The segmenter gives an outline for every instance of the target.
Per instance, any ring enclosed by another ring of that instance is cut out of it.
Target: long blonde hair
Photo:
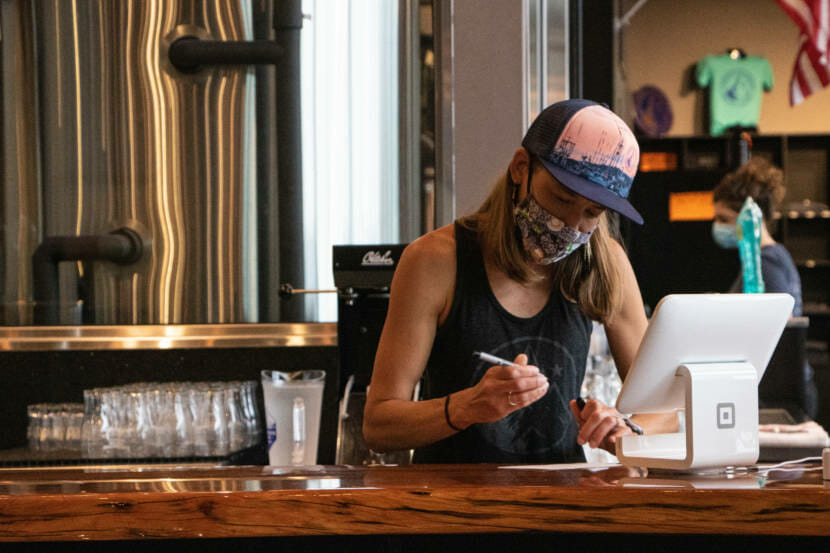
[[[602,213],[589,243],[560,261],[550,265],[550,276],[565,298],[576,303],[589,318],[602,322],[610,321],[622,302],[621,273],[614,261],[610,247],[612,239],[607,213]],[[493,265],[514,280],[524,284],[543,277],[533,270],[533,261],[524,249],[516,231],[513,209],[514,190],[516,185],[506,172],[494,185],[489,195],[476,212],[458,219],[461,225],[476,232],[482,251]]]

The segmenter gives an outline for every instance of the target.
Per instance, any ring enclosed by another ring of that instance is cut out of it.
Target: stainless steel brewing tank
[[[0,4],[2,83],[2,149],[0,181],[2,267],[0,271],[4,324],[29,324],[35,293],[31,272],[31,256],[45,237],[103,235],[124,227],[139,234],[145,250],[138,262],[122,266],[108,261],[60,262],[60,303],[72,306],[83,301],[84,323],[109,324],[233,323],[258,321],[257,237],[257,121],[267,117],[256,111],[257,83],[254,66],[231,65],[203,67],[191,72],[178,71],[169,61],[168,47],[183,35],[207,40],[242,41],[254,39],[254,2],[250,0],[44,1],[3,0]]]

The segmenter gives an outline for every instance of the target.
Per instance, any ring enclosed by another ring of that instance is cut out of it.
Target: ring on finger
[[[513,392],[509,391],[505,394],[507,395],[507,400],[509,405],[514,406],[519,405],[519,403],[512,400],[512,393]]]

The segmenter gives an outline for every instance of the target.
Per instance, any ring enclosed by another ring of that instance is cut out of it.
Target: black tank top
[[[530,364],[537,365],[550,381],[548,392],[540,400],[493,423],[475,424],[463,431],[416,451],[414,462],[429,463],[451,463],[504,462],[527,463],[574,462],[585,460],[582,448],[575,442],[578,428],[568,405],[569,400],[578,397],[584,376],[592,324],[575,304],[566,300],[556,288],[541,311],[530,318],[517,317],[505,310],[496,298],[489,284],[476,234],[456,223],[457,272],[453,302],[447,318],[438,330],[425,371],[422,393],[424,400],[440,397],[477,384],[490,365],[472,358],[473,351],[484,351],[508,360],[521,353],[528,354]]]

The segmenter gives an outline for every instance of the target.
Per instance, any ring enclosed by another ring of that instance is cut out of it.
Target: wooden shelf
[[[799,260],[795,261],[796,268],[813,269],[821,269],[830,268],[830,260],[824,259],[807,259],[803,260]]]

